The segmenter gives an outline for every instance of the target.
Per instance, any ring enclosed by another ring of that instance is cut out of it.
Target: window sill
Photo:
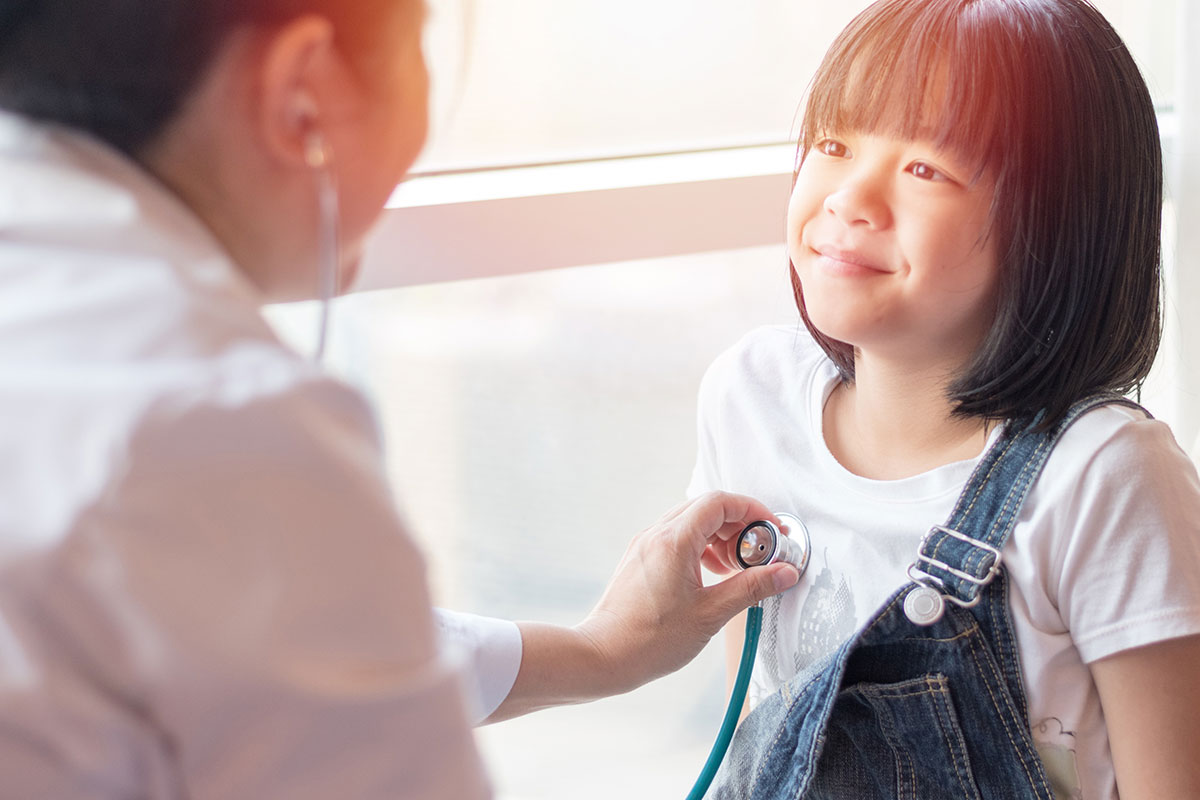
[[[357,290],[374,289],[743,248],[784,242],[784,226],[795,145],[782,144],[688,153],[625,158],[414,177],[397,188],[367,246]]]

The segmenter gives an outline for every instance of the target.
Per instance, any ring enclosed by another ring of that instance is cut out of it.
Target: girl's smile
[[[844,248],[827,244],[819,244],[810,248],[817,256],[816,265],[827,272],[845,277],[871,277],[892,272],[875,260],[865,256],[853,248]]]

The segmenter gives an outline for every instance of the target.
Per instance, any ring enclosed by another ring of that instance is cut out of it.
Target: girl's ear
[[[334,29],[329,20],[314,14],[295,19],[272,33],[263,42],[255,89],[257,114],[256,123],[260,138],[270,156],[288,166],[304,167],[313,136],[320,136],[332,104],[340,63],[334,42]]]

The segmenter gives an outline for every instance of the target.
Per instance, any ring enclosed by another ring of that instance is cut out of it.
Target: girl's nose
[[[891,213],[887,203],[885,190],[874,176],[859,176],[848,180],[826,195],[823,205],[825,211],[833,215],[846,226],[865,226],[871,229],[880,229],[888,227],[891,222]]]

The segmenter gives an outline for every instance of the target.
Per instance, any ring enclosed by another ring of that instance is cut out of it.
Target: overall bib
[[[1063,420],[1049,431],[1033,433],[1036,421],[1022,426],[1011,422],[975,468],[946,524],[931,529],[910,572],[915,581],[896,592],[855,636],[764,700],[743,722],[709,796],[717,798],[843,800],[1054,800],[1031,734],[1017,648],[1010,618],[1007,577],[999,558],[1025,498],[1059,437],[1082,413],[1109,402],[1137,405],[1113,396],[1099,396],[1077,403]],[[930,625],[915,624],[905,612],[906,599],[923,609],[945,597],[945,614]]]

